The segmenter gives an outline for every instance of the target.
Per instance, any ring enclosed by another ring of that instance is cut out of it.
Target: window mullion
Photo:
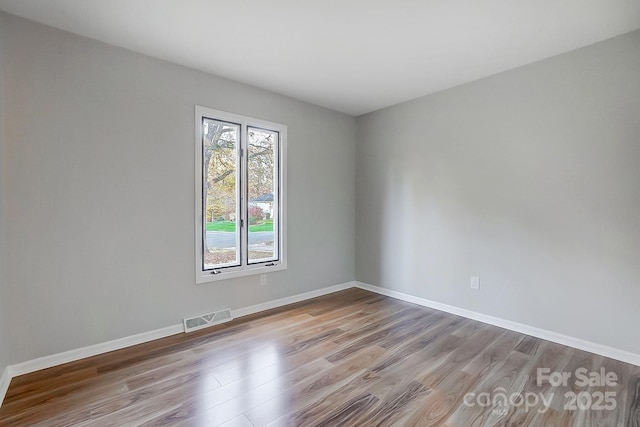
[[[240,168],[241,180],[239,200],[240,200],[240,209],[242,220],[240,250],[241,248],[241,264],[244,269],[246,267],[248,258],[248,228],[249,224],[248,213],[248,186],[247,179],[248,175],[247,160],[248,155],[247,148],[248,135],[247,134],[247,125],[243,123],[241,127],[240,151],[238,164]]]

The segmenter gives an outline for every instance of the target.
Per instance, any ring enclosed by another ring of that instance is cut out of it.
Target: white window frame
[[[284,270],[287,268],[287,248],[286,229],[287,221],[286,184],[287,164],[286,159],[287,125],[267,121],[196,105],[195,110],[195,215],[196,283],[198,284]],[[203,128],[202,123],[204,118],[240,124],[240,145],[243,152],[240,164],[240,198],[241,240],[240,245],[241,265],[216,269],[217,273],[203,269],[203,228],[204,224],[202,207],[204,202],[203,185],[203,169],[202,160]],[[260,128],[279,132],[278,157],[278,167],[279,173],[277,195],[277,211],[279,215],[277,226],[277,235],[279,247],[279,256],[277,261],[271,261],[249,264],[247,259],[248,245],[248,240],[247,236],[249,224],[248,215],[248,204],[246,186],[247,145],[248,141],[247,132],[248,127]]]

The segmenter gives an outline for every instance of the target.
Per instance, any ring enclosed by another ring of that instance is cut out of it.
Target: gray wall
[[[355,155],[355,118],[59,31],[3,14],[5,81],[5,179],[6,211],[9,311],[12,335],[9,341],[9,364],[180,323],[183,316],[223,307],[239,308],[348,281],[354,279]],[[288,245],[289,249],[288,270],[269,275],[269,285],[261,288],[258,276],[195,286],[194,235],[194,104],[288,124]]]
[[[3,122],[2,117],[4,99],[3,92],[3,65],[4,61],[3,50],[3,42],[4,38],[2,20],[2,15],[0,15],[0,376],[3,373],[8,363],[8,345],[7,341],[8,327],[8,322],[6,316],[6,312],[8,305],[5,294],[6,287],[5,264],[6,243],[4,213],[4,175],[5,167],[3,162],[4,144]]]
[[[640,288],[640,39],[640,31],[358,118],[356,241],[356,280],[507,319],[640,353],[639,310]],[[481,291],[470,291],[469,277],[481,277]]]

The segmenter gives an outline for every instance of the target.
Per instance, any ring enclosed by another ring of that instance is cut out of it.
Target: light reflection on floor
[[[275,345],[265,345],[249,351],[244,355],[211,368],[202,381],[199,395],[200,399],[197,412],[200,413],[193,425],[210,426],[215,426],[230,420],[243,412],[247,408],[258,406],[281,395],[287,391],[282,379],[281,355]]]

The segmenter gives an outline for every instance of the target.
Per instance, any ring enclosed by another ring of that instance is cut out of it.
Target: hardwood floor
[[[189,335],[182,334],[41,371],[13,379],[0,413],[0,426],[322,426],[431,426],[454,427],[485,426],[640,426],[640,368],[610,359],[357,289],[351,289],[249,317]],[[586,372],[613,373],[619,378],[608,385],[582,384],[579,368]],[[538,383],[538,367],[572,374],[567,382],[553,387],[549,380]],[[601,394],[607,393],[609,406],[616,404],[615,410],[595,410]],[[591,410],[568,410],[574,392],[578,404]]]

